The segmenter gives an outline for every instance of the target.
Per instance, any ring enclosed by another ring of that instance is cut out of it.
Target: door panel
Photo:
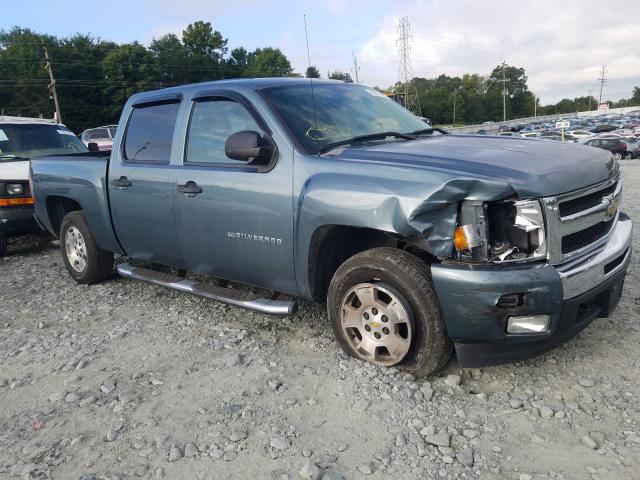
[[[160,263],[173,266],[182,266],[182,257],[177,239],[173,209],[173,188],[170,163],[176,119],[180,105],[177,101],[135,106],[130,116],[120,155],[113,155],[118,158],[110,164],[109,179],[109,192],[112,217],[116,234],[127,255],[144,261]]]
[[[224,152],[224,142],[228,136],[239,131],[251,130],[266,134],[260,124],[244,106],[231,99],[194,102],[185,152],[185,164],[174,169],[174,204],[177,232],[186,267],[190,270],[244,283],[263,286],[286,292],[296,292],[293,264],[292,179],[292,151],[279,151],[275,167],[265,173],[256,168],[227,158]],[[178,186],[185,186],[191,182],[203,190],[199,193],[180,193]]]

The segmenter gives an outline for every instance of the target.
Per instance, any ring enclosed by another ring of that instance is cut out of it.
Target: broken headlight
[[[469,201],[462,202],[454,242],[458,259],[470,261],[488,261],[498,263],[512,261],[526,261],[543,259],[547,257],[544,218],[541,205],[538,200],[493,202]]]
[[[488,211],[489,223],[488,242],[488,254],[489,260],[494,262],[539,260],[547,257],[545,226],[544,217],[541,205],[538,200],[522,200],[520,201],[508,201],[489,204]]]

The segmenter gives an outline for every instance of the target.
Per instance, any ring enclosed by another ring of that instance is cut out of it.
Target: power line
[[[607,79],[604,75],[609,71],[607,70],[606,69],[606,65],[603,65],[602,68],[601,72],[601,76],[598,80],[602,83],[600,83],[600,87],[599,104],[602,102],[602,96],[603,86]]]
[[[405,108],[416,113],[421,116],[421,109],[415,85],[410,85],[410,81],[413,77],[410,57],[411,51],[410,42],[414,39],[410,33],[410,26],[408,16],[400,18],[397,30],[399,35],[397,42],[400,59],[399,77],[399,81],[404,84],[404,90]]]

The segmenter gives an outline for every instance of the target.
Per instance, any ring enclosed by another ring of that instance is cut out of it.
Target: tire
[[[60,229],[60,246],[63,259],[68,272],[75,281],[81,284],[93,284],[98,283],[110,277],[113,272],[114,255],[99,248],[87,223],[85,215],[82,211],[74,211],[69,213],[63,218]]]
[[[618,161],[622,159],[622,154],[619,152],[613,152],[613,156],[615,160],[619,160]]]
[[[6,254],[8,246],[8,240],[5,234],[0,233],[0,257],[2,257]]]
[[[382,366],[393,366],[419,376],[429,375],[443,368],[451,357],[453,346],[447,335],[428,267],[423,261],[407,252],[393,248],[383,247],[365,251],[350,258],[338,268],[330,284],[327,299],[328,314],[336,339],[344,351],[354,357]],[[407,322],[401,320],[406,314]]]

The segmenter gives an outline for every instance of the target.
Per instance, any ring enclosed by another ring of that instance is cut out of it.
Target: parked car
[[[6,253],[8,239],[17,236],[44,232],[33,219],[34,203],[29,182],[29,161],[33,156],[79,152],[87,152],[86,148],[67,127],[48,120],[17,117],[0,116],[0,257]]]
[[[565,130],[565,133],[571,135],[577,139],[581,139],[591,137],[594,135],[593,133],[583,129],[579,129],[575,130]]]
[[[617,129],[618,128],[616,125],[606,124],[598,124],[589,130],[593,133],[598,133],[609,132]]]
[[[519,133],[510,131],[503,131],[499,133],[499,136],[508,136],[517,137],[521,137],[521,135]]]
[[[291,315],[297,302],[185,278],[186,270],[326,303],[328,316],[339,345],[352,356],[382,366],[394,366],[415,374],[428,374],[443,368],[455,347],[460,366],[487,365],[531,357],[565,343],[597,317],[610,315],[620,296],[631,253],[632,222],[618,207],[622,188],[618,163],[605,151],[578,145],[491,136],[437,134],[402,106],[362,84],[295,79],[267,78],[201,83],[134,95],[125,105],[111,153],[40,157],[31,162],[37,218],[60,239],[62,258],[71,277],[81,284],[99,283],[112,275],[115,252],[129,257],[116,267],[121,275],[267,313]],[[154,271],[154,263],[171,267],[174,273]]]
[[[624,158],[629,159],[638,158],[638,145],[630,142],[622,138],[595,138],[589,139],[582,143],[586,145],[603,149],[610,151],[617,160]]]
[[[117,125],[108,125],[100,127],[85,130],[81,133],[80,137],[83,143],[89,148],[89,143],[96,143],[98,151],[109,151],[112,149],[113,141],[116,131]]]

